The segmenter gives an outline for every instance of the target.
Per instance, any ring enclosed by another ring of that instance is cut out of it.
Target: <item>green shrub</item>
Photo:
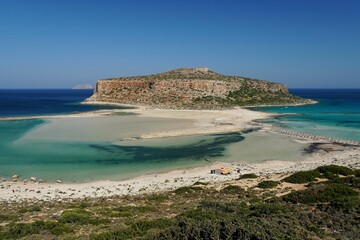
[[[71,208],[80,209],[84,209],[90,206],[90,204],[85,202],[82,202],[78,204],[71,204],[66,207],[66,208],[71,209]]]
[[[360,177],[360,169],[356,169],[355,171],[354,169],[354,173],[355,177]]]
[[[61,215],[59,221],[59,222],[63,223],[78,224],[87,224],[91,223],[92,220],[90,215],[88,212],[84,211],[64,211]]]
[[[106,216],[114,218],[130,217],[134,215],[133,213],[129,212],[108,212],[106,215]]]
[[[265,180],[267,181],[263,181],[258,184],[257,187],[264,189],[274,188],[275,187],[279,185],[281,183],[277,181]]]
[[[254,205],[249,209],[253,211],[253,214],[251,215],[258,216],[259,216],[275,214],[287,212],[289,211],[288,207],[286,205],[277,203],[259,203]]]
[[[7,231],[2,233],[2,236],[0,235],[4,239],[17,239],[35,234],[39,234],[42,231],[48,231],[53,234],[56,235],[60,235],[64,233],[69,233],[73,231],[74,230],[70,227],[66,225],[57,222],[51,221],[35,221],[37,222],[29,223],[18,223],[11,225]]]
[[[331,184],[327,185],[315,185],[306,190],[302,190],[290,193],[284,196],[282,200],[294,203],[302,203],[306,204],[317,203],[323,203],[340,200],[341,201],[344,197],[349,197],[358,196],[359,193],[354,190],[350,187],[345,185],[335,184]]]
[[[19,210],[19,213],[35,212],[41,211],[41,208],[38,206],[32,206],[34,207],[27,208],[23,208]]]
[[[282,181],[290,183],[297,183],[299,184],[311,182],[315,180],[317,178],[321,177],[321,174],[317,171],[302,171],[294,173],[293,174],[283,179]]]
[[[174,222],[170,219],[164,218],[160,218],[158,219],[146,220],[142,220],[132,221],[127,223],[129,226],[131,228],[142,234],[149,230],[150,229],[163,229],[172,225],[173,223]]]
[[[329,180],[328,183],[332,184],[333,183],[339,184],[346,185],[356,188],[360,188],[360,178],[358,177],[351,176],[347,177],[343,177],[339,178],[339,177]]]
[[[113,231],[109,231],[102,233],[90,236],[90,240],[116,240],[131,239],[135,238],[137,236],[136,232],[133,231],[133,229],[125,228],[126,229],[121,229]]]
[[[14,215],[4,214],[0,214],[0,222],[8,221],[12,221],[17,219],[18,218]]]
[[[57,235],[57,236],[62,234],[64,233],[68,233],[73,232],[73,230],[70,226],[63,224],[61,224],[57,223],[57,224],[50,229],[49,229],[52,234]]]
[[[345,210],[349,210],[351,209],[356,210],[360,209],[360,198],[357,196],[350,196],[352,197],[347,197],[339,198],[331,200],[330,205],[332,207],[338,209]]]
[[[322,177],[325,178],[330,179],[328,180],[332,180],[338,178],[339,178],[337,174],[335,174],[332,172],[327,171],[323,173],[322,172]]]
[[[334,165],[329,165],[325,166],[321,166],[316,169],[318,171],[321,173],[332,172],[330,173],[337,174],[345,176],[352,175],[353,173],[353,172],[350,168],[342,166]]]
[[[244,188],[243,190],[240,186],[234,185],[231,185],[227,186],[220,191],[221,193],[230,194],[235,194],[242,193],[244,192]]]
[[[164,194],[150,194],[152,195],[148,195],[144,198],[146,198],[146,200],[158,202],[161,202],[169,199],[169,196]]]
[[[248,173],[250,174],[244,174],[239,177],[238,180],[245,179],[253,179],[259,177],[257,175],[253,173]]]
[[[149,212],[153,212],[157,211],[157,208],[152,206],[147,206],[148,205],[144,206],[122,206],[111,209],[114,211],[121,212],[133,212],[140,213]]]
[[[17,223],[15,224],[10,226],[9,230],[3,235],[10,239],[15,239],[22,238],[22,237],[34,234],[38,234],[42,229],[37,228],[34,224]]]
[[[133,239],[144,239],[144,237],[148,231],[161,230],[165,229],[173,225],[174,221],[170,219],[162,218],[157,219],[149,220],[140,220],[127,222],[128,227],[104,233],[97,234],[90,237],[91,240],[112,240]]]
[[[99,225],[100,224],[106,223],[109,221],[105,219],[101,219],[94,217],[91,216],[91,213],[81,209],[77,210],[64,211],[61,215],[59,221],[61,223],[78,224],[82,225],[87,224]]]
[[[174,192],[179,195],[188,193],[192,193],[194,192],[203,190],[203,188],[199,187],[181,187],[177,189]]]

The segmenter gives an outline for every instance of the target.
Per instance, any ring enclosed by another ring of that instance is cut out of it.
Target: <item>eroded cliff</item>
[[[146,105],[170,108],[205,108],[210,109],[249,105],[269,105],[292,104],[306,103],[310,101],[291,95],[285,85],[271,82],[235,76],[227,76],[216,73],[207,68],[180,68],[163,73],[145,76],[125,77],[99,80],[94,89],[94,94],[86,101],[110,102],[140,105]]]

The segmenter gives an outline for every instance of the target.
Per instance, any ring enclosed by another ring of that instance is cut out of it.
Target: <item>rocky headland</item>
[[[309,99],[304,99],[290,94],[286,86],[282,84],[237,76],[227,76],[220,74],[214,72],[208,68],[180,68],[163,73],[144,76],[124,77],[106,79],[98,81],[94,89],[94,94],[85,101],[90,102],[101,102],[153,106],[164,108],[182,108],[205,109],[215,109],[230,108],[236,106],[286,105],[309,104],[315,102]]]

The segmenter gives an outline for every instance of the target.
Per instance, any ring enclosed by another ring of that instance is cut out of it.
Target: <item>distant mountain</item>
[[[208,68],[179,68],[163,73],[145,76],[123,77],[99,80],[96,85],[93,96],[86,100],[89,101],[111,102],[128,104],[153,106],[165,108],[186,108],[207,109],[230,108],[236,106],[284,105],[305,104],[314,102],[312,100],[300,98],[289,93],[287,87],[282,84],[248,78],[237,76],[227,76],[213,72]]]
[[[78,89],[76,90],[81,89],[93,89],[92,85],[90,84],[81,84],[83,85],[78,85],[71,88],[74,89]]]

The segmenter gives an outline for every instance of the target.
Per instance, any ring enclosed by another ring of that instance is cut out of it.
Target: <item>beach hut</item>
[[[226,168],[220,168],[218,169],[213,169],[209,172],[212,174],[227,175],[231,174],[233,171],[233,170]]]

